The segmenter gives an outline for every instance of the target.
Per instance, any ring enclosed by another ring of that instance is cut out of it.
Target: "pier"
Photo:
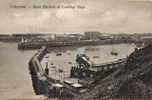
[[[92,64],[88,59],[83,56],[81,56],[79,57],[84,59],[79,60],[79,58],[77,55],[77,63],[75,66],[71,66],[71,68],[62,69],[61,67],[53,65],[49,65],[48,62],[49,57],[47,57],[47,54],[48,52],[46,47],[42,47],[31,59],[29,62],[29,68],[31,76],[34,92],[38,95],[42,94],[48,96],[55,96],[55,94],[61,94],[57,96],[60,97],[76,97],[80,94],[89,91],[90,87],[91,87],[92,83],[96,82],[98,77],[101,75],[101,73],[109,73],[114,71],[118,68],[124,65],[126,61],[125,59],[119,59],[119,60],[107,63],[96,64]],[[87,78],[88,79],[89,79],[91,83],[89,84],[85,84]],[[46,69],[48,69],[47,73],[46,70]],[[103,74],[102,78],[104,76]]]
[[[80,40],[76,41],[64,41],[66,42],[60,41],[34,41],[22,42],[18,43],[18,49],[22,50],[27,49],[39,49],[43,46],[50,47],[58,47],[73,46],[79,46],[94,45],[99,45],[112,44],[127,43],[134,43],[133,41],[129,41],[117,40]]]

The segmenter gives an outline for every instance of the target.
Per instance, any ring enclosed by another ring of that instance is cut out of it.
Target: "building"
[[[56,34],[55,36],[55,40],[58,41],[64,41],[62,42],[69,41],[69,42],[72,41],[76,41],[80,40],[81,37],[77,35],[69,34]]]
[[[91,32],[85,32],[84,34],[86,39],[91,40],[95,40],[100,39],[98,38],[102,35],[100,34],[102,33],[93,31]]]

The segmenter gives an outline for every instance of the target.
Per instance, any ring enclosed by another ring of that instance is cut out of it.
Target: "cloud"
[[[84,6],[86,7],[83,9],[74,9],[70,8],[58,9],[34,9],[30,8],[22,9],[14,9],[12,8],[6,9],[12,2],[10,4],[10,1],[4,10],[3,6],[0,10],[2,11],[0,14],[0,18],[3,19],[0,24],[0,34],[3,33],[19,33],[34,32],[32,33],[41,32],[47,33],[56,32],[64,32],[62,33],[71,32],[96,31],[105,32],[152,32],[152,13],[151,11],[152,7],[152,3],[146,2],[130,2],[123,0],[119,1],[105,0],[93,0],[95,1],[88,0],[84,1],[78,0],[70,1],[62,0],[62,2],[54,2],[49,1],[45,3],[40,2],[40,0],[39,0],[35,2],[40,5],[44,4],[42,3],[49,5],[64,5],[68,6],[73,5],[76,7],[79,5]],[[28,0],[24,2],[21,3],[29,5],[35,4],[35,3]],[[14,1],[13,4],[15,4]]]

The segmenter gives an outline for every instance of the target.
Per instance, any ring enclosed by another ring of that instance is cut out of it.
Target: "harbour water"
[[[19,98],[34,98],[36,97],[34,93],[33,92],[32,85],[28,69],[28,61],[36,51],[18,51],[17,48],[17,44],[15,43],[6,43],[0,42],[0,98],[14,98],[12,99]]]
[[[19,51],[17,48],[17,44],[15,43],[6,43],[0,42],[0,98],[42,98],[40,97],[35,95],[33,91],[32,84],[29,73],[28,68],[28,62],[31,57],[37,52],[37,50],[33,50]],[[123,58],[129,55],[134,50],[135,46],[134,44],[115,44],[111,45],[107,45],[93,46],[73,47],[68,47],[56,48],[50,49],[50,53],[48,54],[49,58],[49,62],[54,64],[57,65],[59,64],[63,66],[69,65],[69,62],[74,63],[75,59],[77,54],[81,54],[84,53],[88,55],[95,63],[103,63],[112,61],[118,59]],[[111,55],[110,51],[114,51],[118,53],[118,55],[117,56]],[[58,53],[62,53],[61,54],[60,56],[55,55]]]

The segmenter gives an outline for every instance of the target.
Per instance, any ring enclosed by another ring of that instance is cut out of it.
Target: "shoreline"
[[[61,47],[76,46],[84,46],[91,45],[89,46],[98,45],[106,45],[117,44],[126,43],[130,44],[135,43],[136,45],[136,42],[134,41],[118,40],[98,40],[94,41],[90,40],[92,41],[80,40],[82,41],[77,41],[63,42],[24,42],[18,43],[18,48],[19,50],[34,49],[39,49],[43,46],[50,47]]]

